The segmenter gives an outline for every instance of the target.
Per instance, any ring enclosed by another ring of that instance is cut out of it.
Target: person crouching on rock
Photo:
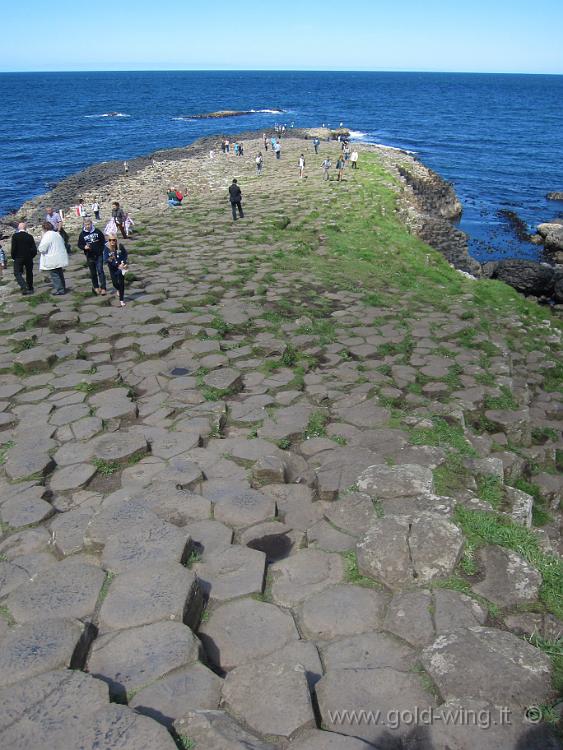
[[[121,307],[125,306],[124,296],[125,282],[125,275],[128,270],[127,262],[129,257],[126,250],[122,244],[118,244],[116,235],[108,235],[107,242],[104,248],[103,257],[104,262],[107,263],[113,285],[116,291]]]
[[[181,201],[178,197],[177,192],[174,188],[169,188],[167,195],[167,199],[168,205],[173,207],[181,205]],[[182,197],[183,199],[183,194]]]
[[[42,226],[44,233],[40,242],[38,249],[40,257],[40,270],[49,272],[53,288],[53,293],[60,296],[66,294],[66,286],[63,268],[67,267],[69,262],[64,240],[60,233],[54,230],[53,225],[49,222],[44,222]]]
[[[90,274],[92,283],[92,290],[95,294],[102,295],[106,295],[106,279],[103,267],[103,254],[105,246],[105,238],[102,232],[94,227],[91,219],[85,219],[83,229],[79,236],[77,244],[80,249],[84,252]]]

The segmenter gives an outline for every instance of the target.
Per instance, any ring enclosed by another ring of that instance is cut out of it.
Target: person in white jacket
[[[66,292],[66,286],[63,268],[67,267],[69,262],[67,252],[63,238],[56,230],[55,232],[53,226],[50,222],[46,222],[42,225],[44,232],[38,248],[40,258],[40,262],[39,266],[41,271],[49,271],[53,288],[54,295],[64,295]]]

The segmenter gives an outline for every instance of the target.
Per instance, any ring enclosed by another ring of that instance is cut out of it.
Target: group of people
[[[42,226],[43,233],[38,246],[24,221],[19,223],[17,230],[11,237],[11,257],[13,261],[14,276],[23,295],[34,294],[34,260],[39,254],[39,270],[49,273],[54,295],[63,296],[67,290],[64,269],[69,265],[68,236],[63,228],[60,213],[49,207]],[[78,238],[77,245],[84,253],[91,279],[93,293],[103,296],[107,294],[106,278],[104,264],[108,269],[110,277],[121,307],[125,306],[124,296],[125,276],[128,270],[128,256],[126,248],[118,242],[116,233],[108,233],[107,236],[95,227],[91,219],[85,217],[82,230]],[[115,224],[119,227],[116,217],[111,216]]]
[[[342,181],[344,177],[344,171],[348,163],[357,170],[358,154],[357,150],[351,150],[349,141],[338,139],[341,144],[341,152],[336,162],[335,167],[338,181]],[[240,187],[235,178],[229,188],[229,198],[231,205],[233,221],[244,217],[242,206],[242,195]],[[269,140],[264,132],[263,136],[264,150],[268,151],[268,144],[272,144],[272,149],[278,159],[281,157],[281,146],[278,138],[274,136]],[[333,163],[328,155],[323,161],[321,165],[323,172],[323,180],[331,180],[330,171]],[[298,160],[299,179],[304,179],[306,161],[304,153],[301,153]],[[258,176],[262,174],[264,159],[260,150],[255,157],[256,172]],[[312,142],[316,155],[319,151],[320,139],[316,136]],[[229,142],[223,140],[222,145]]]
[[[167,192],[167,202],[169,206],[180,206],[185,196],[184,195],[179,188],[170,187]]]
[[[236,156],[244,156],[244,144],[239,141],[235,141],[233,145],[233,151]],[[228,139],[224,139],[221,143],[221,149],[223,153],[230,153],[231,148],[231,144]]]

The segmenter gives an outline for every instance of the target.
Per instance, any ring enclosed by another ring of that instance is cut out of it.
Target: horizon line
[[[539,76],[563,76],[563,72],[496,71],[448,70],[400,70],[361,68],[357,69],[347,68],[343,69],[333,68],[314,69],[310,68],[180,68],[139,68],[127,69],[123,68],[111,69],[75,69],[19,70],[0,70],[0,74],[42,74],[65,73],[156,73],[179,72],[226,73],[238,73],[243,72],[258,73],[346,73],[417,74],[456,75],[516,75]]]

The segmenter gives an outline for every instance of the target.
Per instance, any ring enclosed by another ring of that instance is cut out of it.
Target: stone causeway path
[[[330,263],[326,232],[362,203],[362,159],[377,153],[362,147],[358,175],[347,167],[345,183],[323,182],[320,163],[329,147],[335,163],[338,147],[323,144],[317,157],[306,142],[286,140],[279,163],[267,152],[263,176],[254,175],[255,141],[246,143],[248,158],[222,157],[161,165],[165,177],[198,185],[189,205],[137,214],[126,309],[109,298],[92,297],[81,255],[72,255],[66,298],[50,298],[42,280],[33,299],[4,290],[0,373],[0,747],[12,750],[57,749],[337,750],[554,749],[561,746],[550,722],[536,723],[535,707],[554,706],[554,663],[543,645],[561,638],[561,622],[552,605],[560,536],[557,516],[561,492],[561,393],[547,388],[560,351],[560,330],[493,310],[474,309],[470,291],[433,308],[398,290],[393,302],[367,304],[361,285],[327,284],[310,271],[295,226],[308,221],[318,241],[312,253]],[[239,177],[247,216],[233,224],[226,192],[233,176]],[[307,180],[298,180],[297,155],[307,148]]]

